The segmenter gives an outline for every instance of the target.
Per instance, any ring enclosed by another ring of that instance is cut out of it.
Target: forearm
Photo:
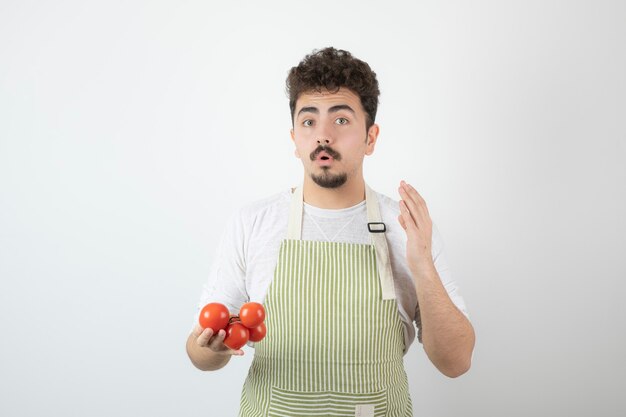
[[[472,325],[462,312],[458,310],[448,295],[434,266],[430,266],[416,269],[413,275],[416,286],[422,327],[422,340],[424,349],[432,363],[445,375],[451,377],[458,377],[469,370],[471,363],[471,357],[475,342],[475,335]]]
[[[188,339],[186,345],[187,354],[195,367],[204,371],[209,371],[221,369],[229,362],[231,355],[221,354],[214,351],[206,347],[202,347],[197,344],[195,338],[192,333]]]

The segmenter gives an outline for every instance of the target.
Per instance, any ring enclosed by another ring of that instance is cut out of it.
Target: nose
[[[319,129],[317,133],[317,141],[318,145],[324,146],[328,146],[332,143],[332,138],[331,129],[324,125],[320,124]]]

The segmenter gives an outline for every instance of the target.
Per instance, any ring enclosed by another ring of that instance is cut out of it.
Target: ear
[[[366,143],[367,147],[365,153],[367,156],[371,155],[374,151],[375,146],[379,133],[380,130],[378,125],[377,124],[373,124],[369,129],[367,135],[367,141]]]
[[[293,128],[291,129],[290,130],[290,134],[291,138],[295,146],[295,136]],[[297,147],[296,148],[294,151],[294,155],[298,158],[300,159],[300,156]]]

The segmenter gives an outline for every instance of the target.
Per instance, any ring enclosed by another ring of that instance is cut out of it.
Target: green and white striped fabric
[[[383,300],[374,245],[296,240],[288,239],[282,242],[274,277],[265,300],[267,335],[264,340],[255,344],[255,354],[242,392],[240,417],[281,416],[412,416],[412,407],[403,360],[404,337],[402,325],[395,300]]]

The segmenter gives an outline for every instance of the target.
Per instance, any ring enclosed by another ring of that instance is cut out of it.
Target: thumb
[[[399,215],[398,218],[398,220],[403,229],[406,230],[406,225],[402,216],[403,215]]]

